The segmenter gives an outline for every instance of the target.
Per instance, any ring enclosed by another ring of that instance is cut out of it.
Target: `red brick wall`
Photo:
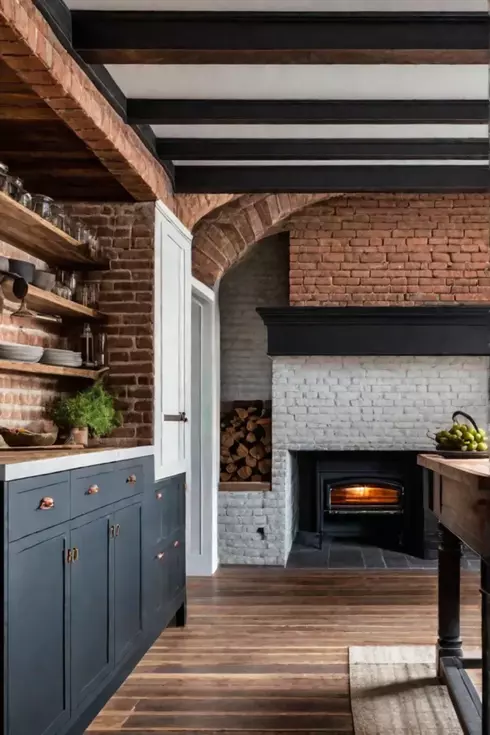
[[[68,208],[96,232],[105,255],[110,258],[110,271],[93,274],[93,279],[101,281],[100,308],[109,318],[107,327],[110,374],[107,385],[117,398],[118,406],[124,413],[124,425],[115,431],[107,441],[112,444],[150,444],[153,439],[153,313],[154,249],[155,203],[149,202],[133,204],[78,204]]]
[[[10,373],[0,373],[0,425],[14,427],[25,426],[44,417],[45,406],[55,397],[58,383],[56,379]],[[11,315],[18,307],[20,302],[5,302],[3,310],[0,314],[0,341],[47,347],[56,347],[59,341],[60,329],[58,325],[34,319],[19,319]],[[0,242],[0,255],[27,260],[39,265],[40,262],[6,243]]]
[[[489,230],[490,195],[442,195],[434,194],[412,195],[381,194],[374,196],[354,195],[315,205],[293,216],[288,224],[290,232],[290,305],[409,305],[438,302],[447,303],[483,302],[490,301]]]

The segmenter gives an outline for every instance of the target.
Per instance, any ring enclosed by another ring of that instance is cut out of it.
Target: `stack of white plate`
[[[42,356],[41,361],[42,363],[62,367],[72,367],[76,368],[82,366],[82,360],[81,353],[68,350],[50,348],[46,348]]]
[[[15,343],[4,342],[0,342],[0,359],[23,362],[36,363],[38,362],[43,354],[43,348]]]

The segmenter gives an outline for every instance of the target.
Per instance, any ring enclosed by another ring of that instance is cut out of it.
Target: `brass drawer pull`
[[[55,504],[54,499],[50,497],[46,497],[41,500],[39,507],[40,510],[50,510],[54,508]]]
[[[161,500],[163,496],[164,495],[160,492],[157,492],[156,494],[156,498],[157,500]]]
[[[179,547],[180,543],[177,539],[174,543],[174,547],[176,548]]]
[[[115,536],[118,537],[120,533],[120,524],[116,524],[115,529]]]
[[[112,540],[115,536],[115,526],[113,525],[111,525],[109,531],[109,535]]]
[[[164,558],[165,554],[164,552],[159,552],[157,555],[157,559],[160,560],[162,560]]]
[[[126,482],[133,485],[136,484],[137,478],[135,474],[131,474],[127,479]]]
[[[73,562],[74,562],[78,561],[79,557],[79,549],[76,547],[74,547],[72,556]]]
[[[99,493],[100,487],[99,489],[98,485],[94,484],[95,485],[91,485],[88,489],[87,494],[92,495]]]
[[[67,550],[66,559],[67,564],[72,563],[73,557],[73,553],[71,548]]]

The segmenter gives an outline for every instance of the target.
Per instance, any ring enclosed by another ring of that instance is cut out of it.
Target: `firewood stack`
[[[270,482],[271,472],[271,456],[272,452],[271,441],[271,411],[260,402],[246,407],[237,404],[230,410],[223,413],[221,419],[220,482]]]

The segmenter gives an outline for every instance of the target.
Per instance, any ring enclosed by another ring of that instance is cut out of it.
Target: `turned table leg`
[[[440,674],[440,659],[446,657],[462,657],[462,642],[460,636],[460,576],[461,554],[461,543],[457,537],[440,524],[439,564],[438,577],[438,629],[437,662],[438,673]]]

